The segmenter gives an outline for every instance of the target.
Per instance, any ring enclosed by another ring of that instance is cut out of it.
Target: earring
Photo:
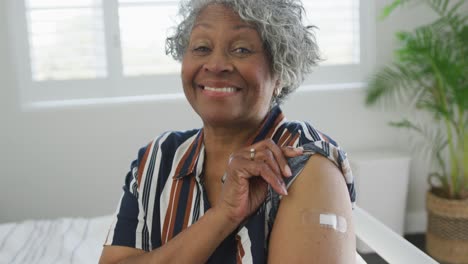
[[[278,87],[279,88],[275,88],[274,90],[274,94],[273,92],[274,97],[278,97],[281,92],[282,89]]]

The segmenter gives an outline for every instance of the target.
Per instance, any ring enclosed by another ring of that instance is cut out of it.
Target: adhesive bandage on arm
[[[309,226],[310,225],[316,225],[323,228],[327,228],[342,233],[346,233],[347,229],[347,222],[345,218],[341,216],[331,213],[322,213],[308,210],[302,211],[302,224]]]

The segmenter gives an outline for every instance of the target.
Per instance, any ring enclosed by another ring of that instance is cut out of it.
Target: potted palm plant
[[[427,193],[426,204],[428,215],[428,226],[426,234],[426,245],[428,253],[439,260],[451,263],[468,263],[468,24],[466,0],[424,0],[420,2],[429,6],[437,15],[436,19],[409,32],[398,32],[399,47],[395,52],[394,61],[375,72],[370,79],[366,91],[366,105],[373,105],[379,102],[409,109],[401,121],[389,123],[394,126],[410,130],[413,135],[418,135],[423,142],[415,148],[421,154],[428,153],[431,161],[431,172],[428,177],[430,188]],[[398,8],[414,1],[408,0],[395,0],[383,9],[382,16],[384,19]],[[424,113],[427,118],[423,118],[417,113]]]

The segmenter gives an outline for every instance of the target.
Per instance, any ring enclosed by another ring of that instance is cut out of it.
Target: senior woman
[[[164,133],[139,151],[138,158],[133,162],[125,180],[124,190],[99,263],[353,263],[355,258],[355,240],[351,213],[354,200],[353,180],[345,154],[333,140],[304,122],[287,122],[278,105],[286,96],[298,87],[317,59],[317,49],[312,33],[302,24],[303,8],[299,0],[193,0],[182,2],[181,9],[183,19],[174,35],[167,40],[167,49],[182,65],[181,77],[186,98],[203,122],[203,129]]]

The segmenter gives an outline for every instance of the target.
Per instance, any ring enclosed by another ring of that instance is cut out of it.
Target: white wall
[[[184,100],[137,102],[23,111],[20,106],[13,62],[10,54],[6,13],[6,0],[0,0],[0,166],[1,170],[0,193],[0,223],[31,218],[50,218],[62,216],[97,216],[113,212],[119,198],[124,177],[139,148],[163,131],[171,129],[187,129],[200,126],[200,122]],[[393,128],[389,128],[386,123],[396,115],[364,107],[362,88],[342,90],[337,89],[299,92],[291,97],[283,107],[289,119],[305,119],[321,130],[331,135],[351,154],[362,150],[391,149],[406,151],[407,142]],[[381,64],[389,60],[394,43],[393,31],[398,28],[407,28],[417,23],[414,18],[423,21],[429,17],[427,10],[402,12],[391,21],[380,22],[377,26],[376,61]],[[418,224],[424,211],[424,194],[426,187],[424,166],[415,162],[412,168],[407,211],[415,219],[411,224],[422,230]],[[384,0],[378,0],[376,9],[382,7]]]

